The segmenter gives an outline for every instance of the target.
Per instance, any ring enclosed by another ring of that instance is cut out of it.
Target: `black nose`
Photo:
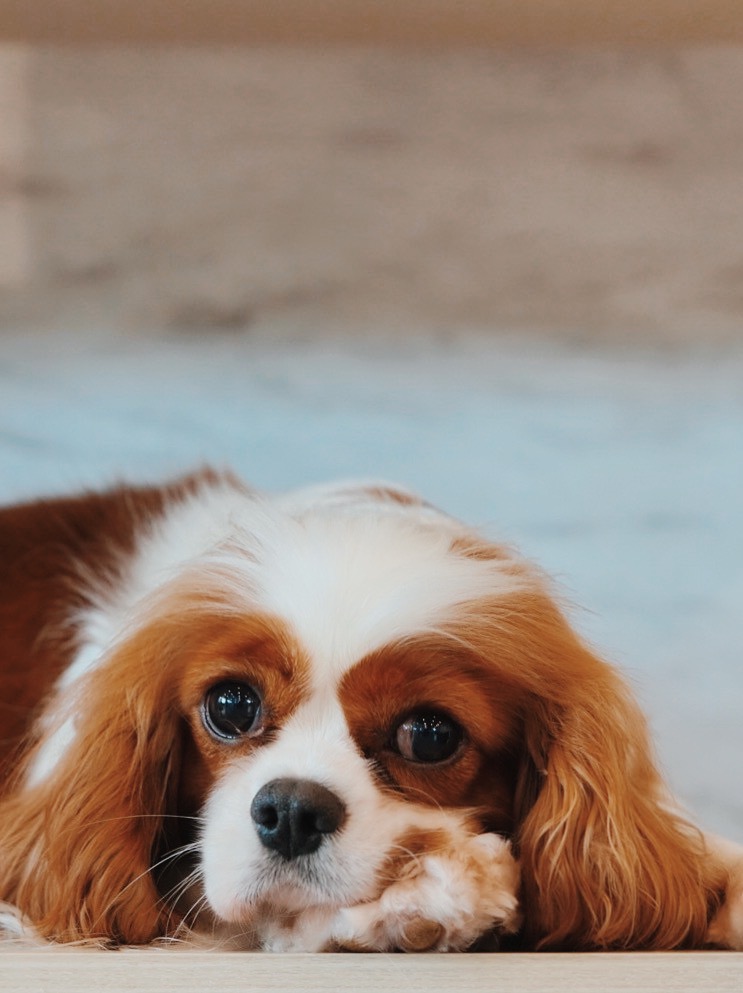
[[[316,851],[326,835],[331,835],[341,828],[346,818],[346,809],[343,803],[333,792],[316,782],[286,778],[271,781],[262,787],[255,796],[251,805],[251,815],[260,841],[266,848],[275,851],[288,860]]]

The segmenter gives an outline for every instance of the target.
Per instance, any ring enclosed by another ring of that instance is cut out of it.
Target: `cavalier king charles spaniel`
[[[544,574],[510,549],[491,542],[409,493],[386,485],[342,485],[268,497],[252,491],[230,475],[203,471],[159,488],[127,487],[0,510],[0,763],[0,890],[6,931],[54,941],[136,945],[171,938],[274,951],[529,949],[650,949],[743,947],[743,855],[729,843],[703,836],[680,816],[658,775],[643,718],[622,679],[572,630]]]

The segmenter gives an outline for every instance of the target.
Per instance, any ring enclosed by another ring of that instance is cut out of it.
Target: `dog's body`
[[[335,487],[266,499],[230,477],[204,472],[163,487],[131,488],[21,506],[0,511],[0,762],[0,896],[42,938],[130,943],[207,933],[267,949],[466,949],[486,934],[516,935],[524,948],[612,948],[743,947],[743,861],[738,848],[706,839],[677,816],[655,769],[642,717],[617,674],[590,651],[567,625],[542,574],[508,549],[496,546],[404,491],[380,486]]]

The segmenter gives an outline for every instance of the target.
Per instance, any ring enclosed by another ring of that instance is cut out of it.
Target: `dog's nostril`
[[[278,825],[279,815],[276,807],[269,803],[263,803],[251,809],[253,819],[256,824],[269,829],[273,829]]]
[[[337,795],[318,783],[287,778],[274,780],[262,787],[255,796],[251,805],[251,814],[259,839],[265,847],[278,853],[287,860],[316,851],[325,837],[338,831],[346,820],[346,807]]]

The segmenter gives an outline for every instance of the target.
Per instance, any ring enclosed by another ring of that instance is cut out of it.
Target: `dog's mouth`
[[[330,844],[311,854],[301,855],[289,861],[269,852],[254,869],[248,892],[245,896],[246,905],[251,907],[258,903],[269,904],[281,912],[292,913],[312,907],[335,908],[362,901],[367,895],[359,884],[358,874],[339,855]]]
[[[312,908],[330,910],[350,906],[374,897],[380,886],[375,873],[370,877],[368,865],[362,865],[340,852],[332,842],[328,842],[315,852],[287,859],[273,852],[263,851],[248,864],[237,865],[229,880],[213,878],[202,866],[201,879],[202,905],[207,905],[218,919],[230,924],[247,924],[262,916],[289,917]]]

